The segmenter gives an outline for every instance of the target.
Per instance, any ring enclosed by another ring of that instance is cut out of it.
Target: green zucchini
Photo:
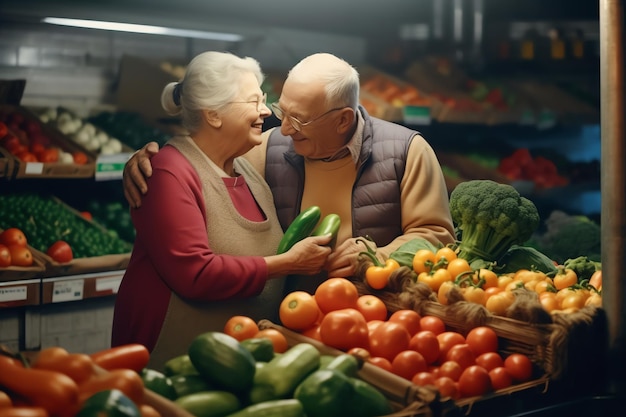
[[[167,376],[182,375],[187,375],[198,374],[190,359],[188,354],[184,354],[179,356],[174,357],[165,362],[164,367],[163,373]]]
[[[290,348],[280,356],[273,359],[264,366],[259,369],[254,377],[254,384],[250,396],[250,401],[254,403],[271,400],[285,398],[291,395],[300,382],[310,374],[319,368],[320,364],[320,352],[312,345],[308,343],[300,343]]]
[[[332,248],[335,246],[339,229],[341,224],[341,220],[338,214],[331,213],[325,216],[311,234],[311,236],[321,236],[325,235],[329,233],[333,236],[328,246]]]
[[[192,414],[196,417],[223,417],[238,411],[242,406],[240,401],[235,394],[227,391],[206,391],[187,395],[179,398],[174,401],[177,406]]]
[[[306,417],[302,403],[295,399],[280,399],[278,400],[268,401],[256,404],[250,405],[243,409],[227,416],[228,417]]]
[[[381,391],[369,383],[358,378],[352,377],[348,377],[353,386],[353,395],[349,402],[349,409],[347,415],[367,417],[384,416],[392,413],[392,409],[391,404]]]
[[[240,343],[245,349],[249,350],[254,358],[258,362],[269,362],[274,356],[274,349],[273,344],[271,340],[267,338],[252,338],[241,341]]]
[[[280,242],[277,250],[277,254],[281,254],[287,252],[294,244],[307,237],[308,237],[315,228],[321,217],[321,209],[317,206],[312,206],[300,212],[300,213],[291,223],[285,232],[283,237]]]
[[[227,391],[240,392],[251,388],[256,370],[254,357],[248,350],[241,346],[240,342],[233,337],[221,332],[207,332],[196,336],[187,350],[192,363],[200,375],[219,388]]]
[[[347,376],[353,377],[356,376],[358,371],[360,367],[359,360],[355,356],[350,354],[344,353],[336,356],[331,360],[319,368],[324,369],[335,370],[343,373]]]
[[[177,396],[176,392],[170,378],[161,372],[154,369],[144,368],[140,374],[144,383],[144,387],[165,398],[172,400],[176,398]]]
[[[197,374],[192,374],[188,375],[174,375],[169,377],[176,394],[176,398],[199,392],[215,390],[214,386],[201,376]]]

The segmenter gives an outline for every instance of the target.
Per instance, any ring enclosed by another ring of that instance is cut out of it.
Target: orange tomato
[[[0,267],[7,267],[11,265],[11,257],[10,252],[7,246],[3,244],[0,244]]]
[[[421,330],[430,330],[437,335],[446,331],[445,322],[440,318],[436,316],[428,315],[424,315],[420,320],[420,326]]]
[[[392,373],[408,380],[411,380],[416,373],[427,371],[428,367],[425,359],[421,353],[408,349],[397,353],[391,362],[392,368]]]
[[[288,342],[284,334],[276,329],[268,328],[259,331],[254,337],[257,338],[265,338],[269,339],[272,343],[274,348],[274,353],[283,353],[289,348]]]
[[[31,266],[34,262],[32,253],[28,247],[20,244],[9,244],[8,247],[10,253],[11,261],[12,265],[16,266],[27,267]]]
[[[293,291],[285,296],[279,306],[279,317],[283,325],[289,329],[299,331],[307,329],[315,324],[319,316],[320,311],[315,298],[306,291]]]
[[[25,246],[27,245],[27,240],[25,235],[21,229],[14,227],[5,230],[0,233],[0,243],[8,246],[12,245]]]
[[[229,318],[225,324],[223,332],[228,335],[231,336],[239,341],[242,341],[246,339],[253,338],[259,331],[257,323],[251,318],[247,316],[237,315]]]
[[[452,379],[446,376],[442,376],[435,379],[434,385],[438,390],[442,398],[446,398],[457,399],[459,398],[458,383]]]
[[[369,363],[387,371],[391,372],[392,368],[391,363],[391,361],[386,358],[380,357],[370,357],[368,360]]]
[[[408,349],[411,337],[409,333],[403,325],[399,323],[387,321],[382,323],[373,330],[370,337],[370,353],[375,357],[383,357],[391,361],[401,351]]]
[[[374,320],[378,320],[385,321],[388,315],[388,310],[386,304],[378,297],[374,295],[370,294],[366,294],[360,296],[357,300],[357,308],[363,315],[367,322]]]
[[[404,326],[409,333],[410,337],[420,331],[420,325],[421,315],[414,310],[406,309],[401,309],[396,311],[389,317],[388,321],[398,323]]]
[[[409,348],[421,353],[428,364],[433,364],[439,357],[439,342],[435,333],[429,330],[421,330],[412,336],[409,343]]]
[[[356,308],[359,295],[358,290],[354,283],[345,278],[338,277],[328,278],[328,279],[320,284],[316,289],[315,294],[315,299],[321,311],[326,314],[332,311],[348,308]]]
[[[506,290],[499,293],[495,294],[488,298],[485,302],[485,306],[487,310],[497,315],[504,316],[507,310],[511,305],[515,299],[514,295],[509,291]]]
[[[365,319],[361,313],[356,309],[352,308],[344,308],[346,309],[335,310],[330,312],[325,315],[320,325],[320,335],[323,343],[340,350],[345,351],[355,347],[370,348],[369,328]]]
[[[320,329],[319,323],[301,332],[302,335],[321,342]]]
[[[88,159],[87,155],[83,152],[79,151],[76,151],[72,153],[74,163],[78,165],[83,165],[87,163]]]

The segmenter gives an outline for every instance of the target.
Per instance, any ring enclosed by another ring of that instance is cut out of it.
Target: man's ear
[[[356,116],[355,111],[348,107],[346,107],[340,111],[341,117],[340,115],[339,123],[337,127],[337,132],[343,134],[352,129]]]
[[[202,111],[204,120],[211,126],[215,128],[217,128],[221,127],[222,123],[222,119],[221,118],[217,112],[213,110],[204,110]]]

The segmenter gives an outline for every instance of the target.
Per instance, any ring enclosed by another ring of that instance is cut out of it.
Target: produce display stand
[[[49,139],[51,144],[65,151],[70,153],[78,151],[85,153],[88,161],[84,164],[66,163],[56,162],[52,163],[32,162],[25,162],[8,153],[8,158],[12,159],[14,168],[8,177],[11,179],[32,178],[89,178],[93,176],[95,168],[95,160],[84,148],[66,138],[62,133],[48,125],[41,123],[39,119],[35,115],[25,108],[21,106],[4,105],[0,107],[0,112],[5,113],[17,112],[27,120],[39,125],[41,130]]]
[[[527,383],[512,386],[481,397],[467,398],[454,401],[456,406],[468,413],[479,403],[490,404],[500,401],[507,401],[507,405],[512,405],[513,394],[528,404],[535,402],[539,403],[549,401],[551,392],[559,396],[561,388],[565,387],[572,393],[582,389],[574,385],[579,381],[602,380],[606,372],[606,357],[596,352],[605,352],[607,331],[606,313],[602,308],[586,307],[576,312],[550,315],[540,314],[531,306],[522,303],[512,310],[517,318],[498,316],[490,313],[482,305],[461,301],[445,306],[433,300],[434,295],[425,284],[418,283],[411,285],[412,291],[406,291],[406,286],[398,291],[374,290],[361,280],[354,280],[360,294],[373,294],[384,301],[390,313],[402,309],[416,310],[422,316],[429,315],[441,318],[448,329],[466,335],[473,327],[484,326],[492,328],[498,336],[500,353],[504,356],[513,353],[522,353],[528,356],[536,367],[535,378]],[[599,387],[586,387],[591,391]]]
[[[384,394],[392,405],[394,412],[383,417],[436,417],[442,415],[441,407],[444,403],[440,401],[438,392],[434,389],[418,386],[405,379],[395,375],[365,361],[358,373],[358,377],[374,386]],[[336,356],[344,352],[326,345],[314,339],[307,337],[267,320],[262,320],[258,322],[259,329],[274,329],[280,331],[285,337],[290,347],[299,343],[309,343],[318,349],[321,354]]]

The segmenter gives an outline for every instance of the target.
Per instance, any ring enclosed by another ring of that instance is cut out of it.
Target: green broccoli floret
[[[571,215],[559,210],[553,211],[545,222],[546,228],[545,233],[533,237],[534,242],[534,246],[559,263],[562,264],[568,259],[584,256],[594,261],[601,261],[601,226],[588,217],[583,215]]]
[[[475,261],[482,261],[493,262],[499,259],[514,245],[521,245],[527,241],[539,226],[540,218],[536,206],[529,200],[521,196],[517,190],[511,185],[498,183],[491,180],[471,180],[458,184],[450,194],[450,210],[452,218],[459,232],[458,256],[467,260],[471,264]]]

